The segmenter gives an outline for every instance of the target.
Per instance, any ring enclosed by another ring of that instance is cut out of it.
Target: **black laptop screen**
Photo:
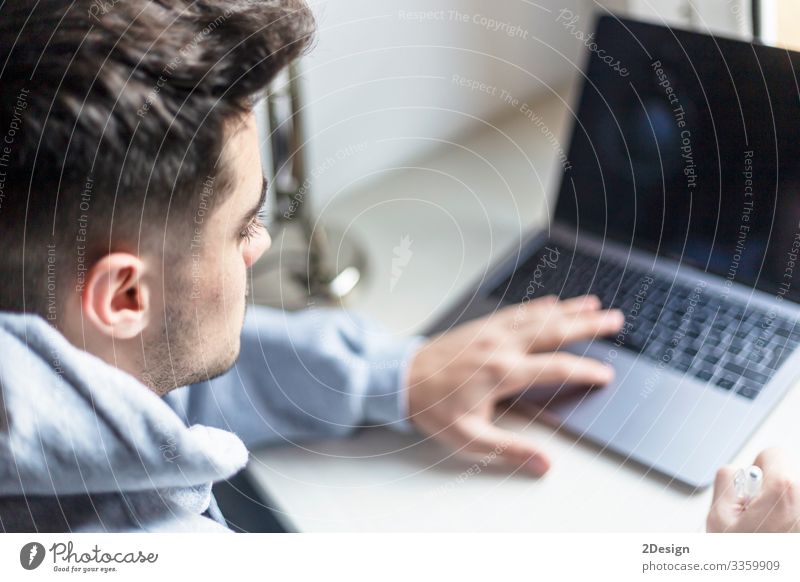
[[[584,230],[632,247],[646,248],[727,278],[798,302],[800,296],[800,53],[606,17],[599,19],[595,50],[591,54],[556,210],[557,221],[575,226],[576,237]]]

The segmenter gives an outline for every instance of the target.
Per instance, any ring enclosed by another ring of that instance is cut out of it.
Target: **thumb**
[[[602,386],[608,384],[614,377],[614,371],[612,367],[590,357],[580,356],[565,352],[553,352],[549,353],[538,353],[524,357],[520,361],[495,388],[495,393],[499,399],[510,397],[537,385],[571,385]]]
[[[480,462],[486,465],[498,459],[505,465],[537,477],[544,475],[549,469],[551,465],[549,458],[537,446],[515,433],[500,428],[481,418],[475,417],[465,417],[460,420],[461,428],[460,432],[464,441],[463,450],[484,455]]]

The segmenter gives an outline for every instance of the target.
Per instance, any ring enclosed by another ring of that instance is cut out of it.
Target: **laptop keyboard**
[[[625,316],[625,325],[618,335],[610,339],[616,346],[639,354],[663,366],[694,377],[745,398],[753,400],[800,342],[800,325],[759,308],[748,307],[709,289],[700,281],[696,286],[660,278],[649,271],[616,264],[576,250],[560,247],[555,254],[554,243],[537,252],[510,277],[496,288],[491,295],[510,303],[552,294],[567,298],[591,293],[600,297],[604,307],[620,309]]]

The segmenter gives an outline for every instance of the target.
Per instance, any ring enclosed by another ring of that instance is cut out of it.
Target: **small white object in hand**
[[[755,465],[737,470],[734,476],[734,487],[738,497],[743,499],[745,505],[760,493],[763,479],[763,472],[761,468]]]

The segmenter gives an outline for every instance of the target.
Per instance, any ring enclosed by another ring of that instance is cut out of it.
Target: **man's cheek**
[[[241,305],[246,297],[248,288],[247,281],[247,270],[244,266],[241,259],[241,255],[239,255],[237,260],[229,260],[225,265],[224,275],[221,280],[222,284],[221,287],[222,299],[224,302],[224,308],[229,312],[241,310]]]

